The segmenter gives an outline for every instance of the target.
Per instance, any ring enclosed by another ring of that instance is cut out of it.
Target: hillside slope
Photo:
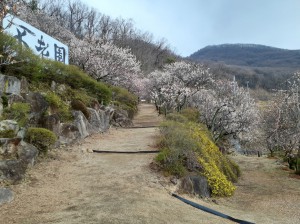
[[[300,50],[289,50],[271,47],[262,45],[248,44],[223,44],[221,45],[214,45],[205,47],[201,49],[189,56],[189,60],[190,59],[197,61],[205,61],[224,62],[225,64],[234,65],[256,67],[287,67],[300,68]]]

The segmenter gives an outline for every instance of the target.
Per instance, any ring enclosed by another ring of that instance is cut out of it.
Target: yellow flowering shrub
[[[209,132],[205,126],[201,124],[192,122],[185,123],[181,123],[174,121],[167,121],[161,125],[162,142],[159,144],[163,149],[156,159],[156,160],[167,173],[179,176],[183,176],[192,168],[188,161],[192,161],[192,164],[198,164],[192,172],[197,172],[207,178],[213,196],[231,196],[235,190],[235,186],[231,183],[236,181],[240,173],[238,166],[225,155],[222,154],[219,149],[212,140]]]

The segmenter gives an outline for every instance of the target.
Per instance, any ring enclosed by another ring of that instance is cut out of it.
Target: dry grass
[[[80,144],[63,151],[54,159],[44,161],[31,169],[25,181],[21,185],[11,186],[15,193],[15,199],[12,203],[1,206],[0,213],[0,222],[7,224],[13,223],[20,224],[61,223],[65,224],[88,223],[198,223],[233,223],[191,207],[168,195],[162,185],[170,189],[176,189],[165,178],[152,171],[149,166],[155,155],[127,155],[82,153],[87,149],[146,149],[150,149],[159,130],[155,128],[149,129],[113,129],[103,135],[96,135],[88,138]],[[234,217],[258,223],[298,223],[299,217],[300,180],[289,177],[288,171],[284,171],[276,161],[265,158],[235,156],[234,160],[238,162],[242,170],[242,177],[238,183],[237,191],[233,197],[224,199],[216,199],[218,205],[212,202],[186,196],[187,198]],[[147,123],[156,124],[157,115],[153,107],[148,105],[142,105],[140,114],[135,124],[143,124]]]

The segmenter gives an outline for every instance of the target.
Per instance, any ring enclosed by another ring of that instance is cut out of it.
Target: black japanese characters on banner
[[[10,33],[13,37],[17,39],[22,45],[28,48],[31,48],[35,53],[39,55],[43,58],[47,58],[67,64],[68,64],[68,47],[57,40],[49,36],[41,31],[19,19],[15,17],[13,18],[10,14],[4,18],[3,23],[7,23],[11,24],[7,30],[6,28],[6,32]]]

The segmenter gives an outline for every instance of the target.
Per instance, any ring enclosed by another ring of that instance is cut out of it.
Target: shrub
[[[295,166],[296,170],[295,173],[299,175],[300,175],[300,158],[297,158],[296,161],[296,168]]]
[[[198,122],[199,120],[200,113],[199,113],[198,109],[189,107],[190,108],[186,108],[180,111],[180,114],[187,118],[189,121],[194,122]]]
[[[50,86],[51,82],[55,81],[56,83],[69,85],[72,89],[83,89],[96,98],[100,102],[106,105],[110,102],[111,98],[111,91],[107,85],[103,83],[97,81],[81,70],[77,67],[72,65],[66,65],[52,60],[42,59],[38,56],[34,55],[31,51],[16,48],[17,56],[16,60],[18,60],[21,62],[13,64],[2,66],[1,71],[7,75],[14,76],[20,78],[23,76],[32,83],[38,84],[39,83],[46,83]],[[1,40],[0,45],[1,47]]]
[[[39,151],[39,153],[42,153],[43,155],[47,155],[48,150],[53,146],[57,139],[56,135],[51,131],[47,129],[41,128],[36,128],[30,127],[32,128],[28,128],[28,129],[25,136],[25,141],[26,141],[37,147]]]
[[[119,107],[119,108],[127,111],[130,119],[131,118],[132,120],[133,116],[137,113],[137,108],[138,100],[137,96],[136,96],[128,91],[126,89],[114,86],[111,86],[112,93],[113,97],[113,103]]]
[[[98,102],[97,98],[90,95],[88,93],[85,89],[74,89],[68,88],[66,92],[67,96],[60,96],[63,97],[67,97],[66,99],[71,101],[75,99],[83,102],[88,106],[90,107],[94,102]]]
[[[79,100],[76,99],[72,101],[71,104],[72,109],[81,111],[87,119],[90,119],[90,113],[87,108],[85,104],[80,100]]]
[[[159,146],[162,150],[155,159],[159,163],[163,170],[170,174],[180,176],[185,175],[186,172],[195,172],[205,176],[214,196],[229,196],[233,194],[235,188],[231,181],[236,181],[240,173],[238,166],[225,155],[221,153],[210,137],[209,131],[207,129],[204,125],[198,123],[190,122],[185,123],[169,120],[162,123],[160,128],[162,137],[160,139]]]
[[[8,99],[6,95],[2,95],[1,97],[2,101],[3,108],[9,107],[8,106]]]
[[[67,121],[71,120],[72,116],[71,111],[70,113],[69,107],[61,98],[60,96],[53,92],[47,92],[47,93],[45,96],[46,101],[48,102],[53,113],[57,113],[61,119],[63,121]]]
[[[29,49],[24,47],[18,43],[16,39],[0,31],[0,55],[3,55],[4,60],[12,57],[10,62],[15,62],[8,65],[4,65],[0,66],[3,73],[21,78],[23,76],[27,77],[29,80],[33,80],[36,75],[41,73],[42,66],[41,63],[42,60],[37,56]]]
[[[14,102],[11,106],[4,109],[2,117],[3,119],[7,119],[16,120],[20,126],[25,126],[27,123],[29,119],[30,105],[27,103]]]
[[[183,164],[183,161],[179,158],[177,157],[181,154],[179,153],[175,154],[175,153],[170,151],[168,148],[163,148],[165,149],[162,149],[155,159],[155,160],[163,166],[164,170],[167,175],[175,175],[181,177],[185,175],[187,171]]]
[[[4,130],[0,131],[0,138],[14,138],[15,137],[15,133],[14,130],[8,129],[10,130]]]
[[[166,119],[169,120],[176,121],[182,123],[184,123],[188,122],[188,119],[184,116],[180,114],[176,113],[169,113],[171,114],[167,114]]]
[[[44,81],[50,83],[54,81],[61,84],[66,84],[75,89],[83,89],[92,95],[96,97],[98,101],[104,104],[108,104],[111,99],[111,91],[108,86],[103,83],[97,81],[81,70],[77,67],[72,65],[65,65],[61,63],[48,60],[44,60],[44,75],[40,78]]]

